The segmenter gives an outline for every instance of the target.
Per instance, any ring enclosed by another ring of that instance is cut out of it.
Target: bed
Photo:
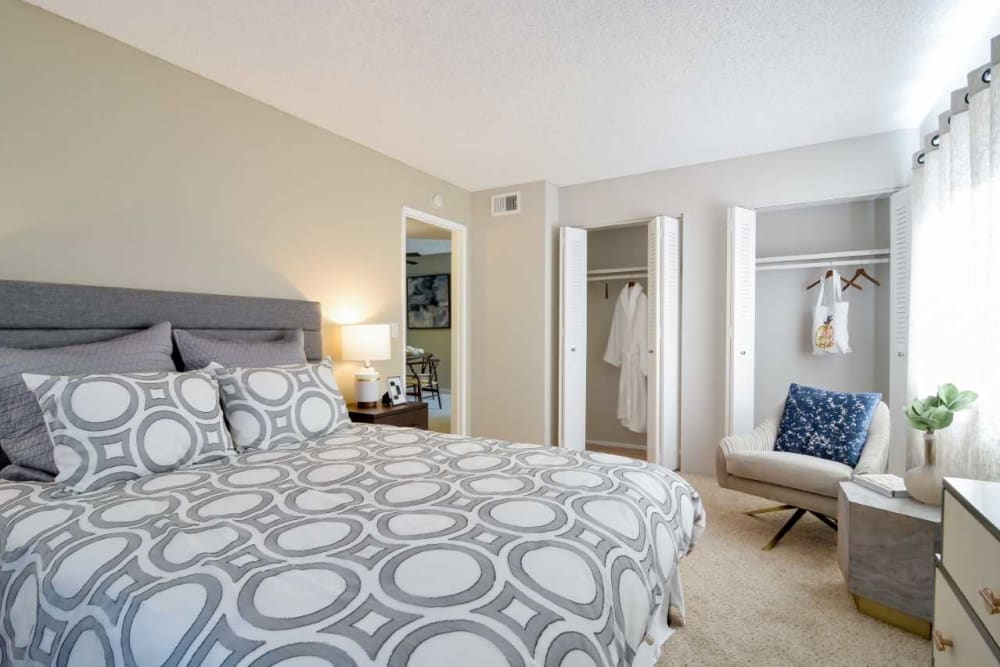
[[[627,458],[393,427],[350,425],[322,438],[233,455],[223,460],[77,493],[46,483],[0,482],[0,664],[121,665],[445,665],[649,665],[668,634],[668,609],[683,610],[678,563],[691,549],[706,519],[696,490],[673,472]],[[305,302],[0,282],[0,304],[32,303],[32,308],[0,308],[0,342],[90,340],[171,318],[190,328],[236,331],[251,338],[286,328],[304,328],[310,357],[321,353],[319,305]]]

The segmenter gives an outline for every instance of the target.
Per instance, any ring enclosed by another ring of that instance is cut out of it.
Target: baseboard
[[[603,447],[609,447],[626,449],[640,451],[646,451],[647,447],[644,445],[640,445],[632,443],[626,443],[601,440],[586,440],[586,445],[593,445]]]

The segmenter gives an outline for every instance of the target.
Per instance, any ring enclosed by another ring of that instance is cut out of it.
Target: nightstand
[[[929,639],[933,614],[935,575],[935,554],[940,543],[941,508],[920,503],[908,497],[888,497],[847,480],[840,483],[838,518],[838,560],[858,609],[865,613]]]
[[[424,402],[408,402],[400,405],[387,407],[380,405],[374,408],[359,408],[355,403],[348,406],[350,419],[354,422],[405,427],[412,427],[428,430],[428,405]]]

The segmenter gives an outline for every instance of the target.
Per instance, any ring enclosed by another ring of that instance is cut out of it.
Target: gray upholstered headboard
[[[284,330],[301,328],[304,332],[306,357],[312,361],[322,358],[321,313],[319,303],[296,300],[248,297],[0,280],[0,347],[41,348],[104,340],[145,328],[168,320],[174,327],[226,338],[249,340],[265,340],[279,336]]]

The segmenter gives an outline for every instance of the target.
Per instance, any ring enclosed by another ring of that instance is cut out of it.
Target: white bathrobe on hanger
[[[647,425],[647,396],[646,377],[648,369],[647,339],[648,335],[647,298],[640,284],[624,287],[617,299],[614,311],[611,329],[603,361],[621,368],[618,396],[617,416],[622,425],[633,432],[645,433]]]

